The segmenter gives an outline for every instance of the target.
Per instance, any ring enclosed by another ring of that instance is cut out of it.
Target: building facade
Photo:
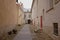
[[[18,3],[16,4],[17,10],[17,15],[18,17],[17,21],[18,19],[18,24],[22,25],[23,24],[25,23],[24,17],[24,13],[22,7],[23,9],[23,4]]]
[[[9,31],[15,28],[15,25],[17,25],[17,11],[16,4],[16,0],[0,0],[0,37]]]
[[[27,12],[25,14],[24,12],[25,18],[25,23],[28,23],[28,20],[31,20],[31,13]]]
[[[60,40],[59,36],[60,38],[60,15],[59,17],[60,13],[60,10],[59,12],[60,8],[60,0],[34,0],[32,10],[32,16],[33,24],[35,27],[34,31],[35,30],[42,29],[43,31],[49,35],[55,40]]]

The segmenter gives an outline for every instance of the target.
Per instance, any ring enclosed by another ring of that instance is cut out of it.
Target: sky
[[[22,2],[24,6],[23,7],[27,9],[30,9],[32,4],[32,0],[18,0],[19,3]]]

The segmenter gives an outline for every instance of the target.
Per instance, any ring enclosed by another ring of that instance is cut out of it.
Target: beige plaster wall
[[[22,25],[23,24],[25,23],[24,17],[24,13],[22,9],[21,10],[21,5],[20,8],[17,4],[16,7],[17,5],[17,12],[18,10],[17,15],[18,17],[17,21],[18,19],[18,24]]]
[[[0,32],[1,34],[0,35],[13,29],[14,29],[16,24],[17,24],[17,13],[16,4],[16,0],[0,0]]]

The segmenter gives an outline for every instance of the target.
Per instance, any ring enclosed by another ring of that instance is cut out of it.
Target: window
[[[55,0],[55,4],[57,4],[60,0]]]
[[[57,37],[58,35],[58,23],[53,23],[54,29],[54,33]]]
[[[49,3],[47,11],[45,12],[48,12],[53,9],[53,0],[48,0],[48,5]]]

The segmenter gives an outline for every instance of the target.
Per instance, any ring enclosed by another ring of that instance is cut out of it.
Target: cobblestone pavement
[[[32,40],[53,40],[51,37],[42,31],[38,30],[39,31],[33,31],[33,27],[32,29],[33,26],[30,27],[32,34],[33,37]]]
[[[54,40],[52,38],[43,32],[37,32],[36,34],[35,32],[35,36],[34,34],[32,40]]]
[[[53,40],[53,39],[43,32],[39,32],[39,29],[36,34],[33,30],[32,32],[32,29],[30,27],[32,26],[28,24],[26,24],[17,35],[14,39],[15,40]]]
[[[1,39],[0,40],[12,40],[20,31],[23,27],[25,25],[20,25],[22,26],[15,26],[17,27],[13,29],[17,30],[17,33],[15,34],[12,33],[11,35],[8,35],[8,33],[4,33],[2,36],[1,38],[0,36]]]
[[[32,40],[32,34],[31,36],[32,32],[31,34],[29,27],[31,26],[28,24],[24,25],[24,26],[21,30],[16,36],[13,40]]]
[[[27,24],[26,24],[22,27],[24,28],[16,28],[21,31],[18,31],[18,33],[14,35],[9,36],[6,40],[54,40],[46,34],[47,33],[42,32],[41,33],[39,29],[36,33],[32,30],[31,26],[32,27],[31,25]]]

